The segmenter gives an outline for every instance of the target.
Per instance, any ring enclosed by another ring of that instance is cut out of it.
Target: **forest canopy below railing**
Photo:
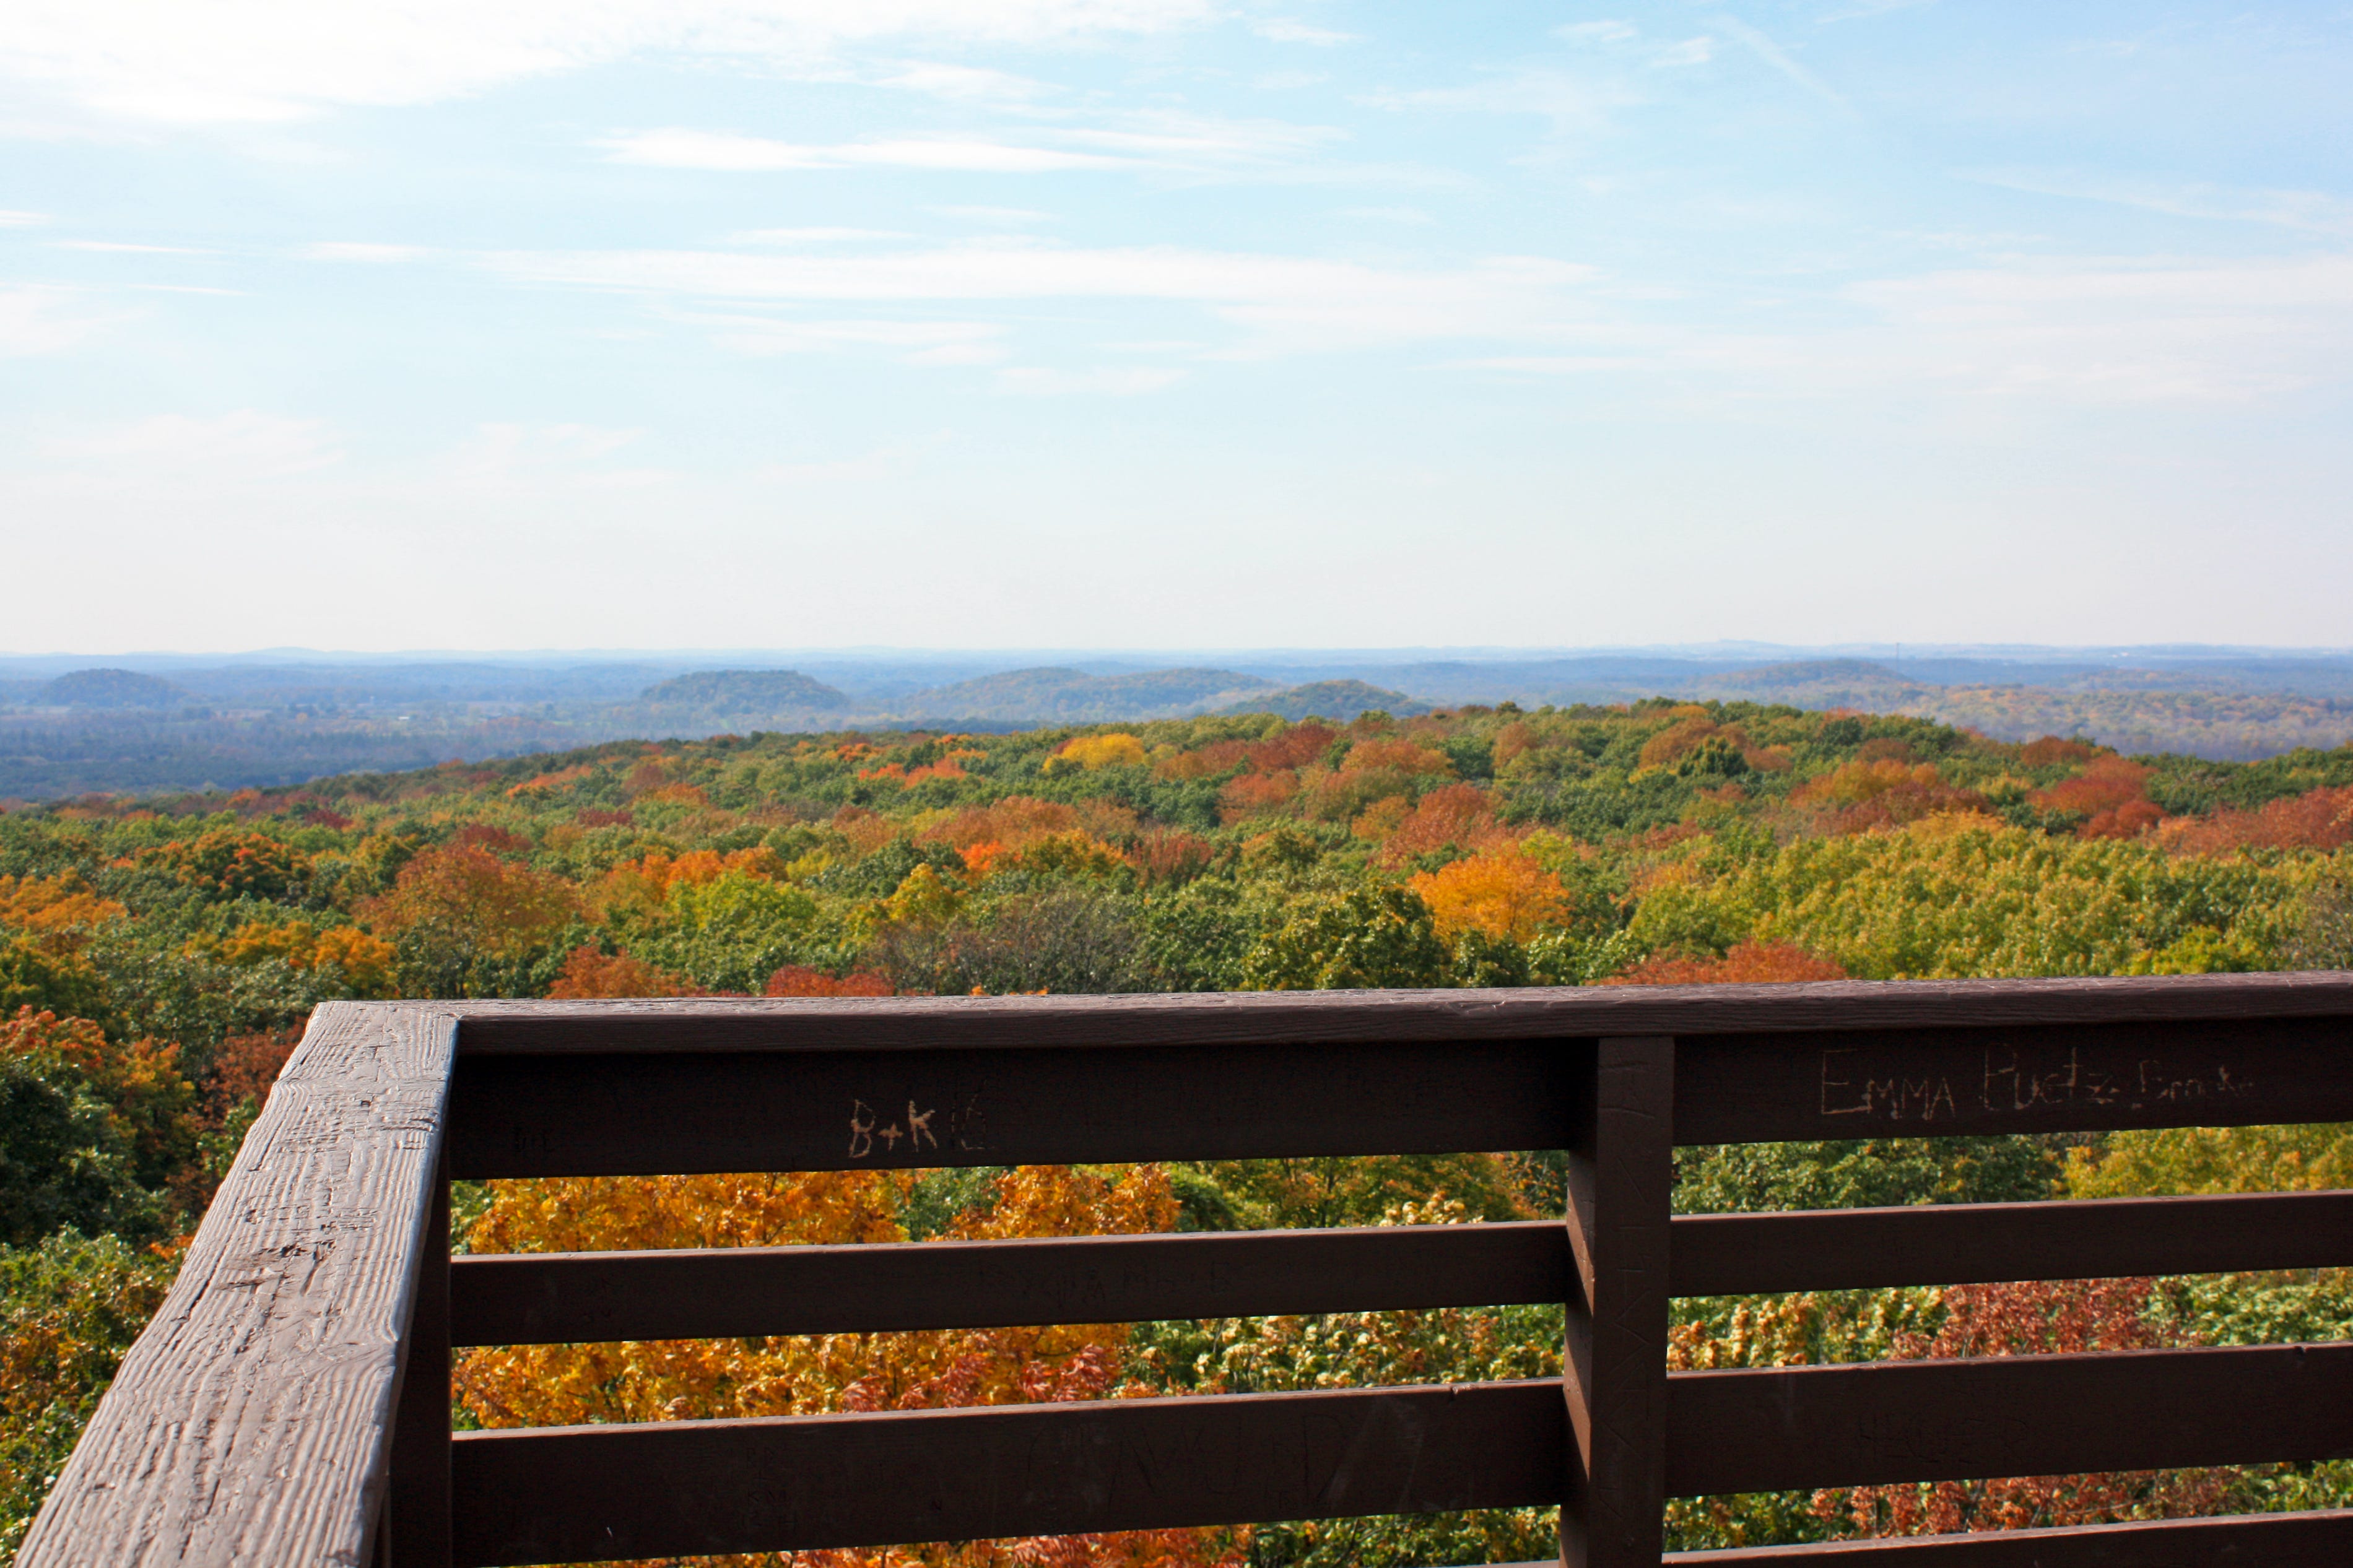
[[[2072,739],[2006,743],[1922,719],[1664,700],[1606,709],[1471,708],[1340,723],[1257,715],[987,735],[910,732],[722,735],[188,797],[85,797],[0,816],[0,1554],[9,1550],[140,1324],[312,1006],[330,998],[991,994],[2212,973],[2353,965],[2353,747],[2241,763],[2123,755]],[[485,1426],[915,1406],[1107,1394],[1545,1374],[1558,1368],[1558,1309],[1504,1309],[773,1342],[480,1349],[458,1368],[461,1419]],[[1541,1159],[1484,1155],[1073,1169],[501,1182],[460,1191],[458,1244],[480,1252],[1556,1218],[1559,1171]],[[2353,1289],[2342,1270],[2288,1275],[1842,1292],[1680,1302],[1672,1354],[1683,1368],[2353,1336]],[[1732,1147],[1684,1151],[1675,1201],[1683,1212],[2353,1186],[2353,1144],[2340,1127]],[[1682,1546],[2296,1506],[2353,1499],[2353,1477],[2325,1466],[1706,1500],[1672,1504],[1671,1536]],[[1135,1562],[1445,1563],[1544,1555],[1545,1519],[1502,1514],[1271,1527],[1134,1545]],[[1129,1562],[1101,1542],[1068,1562]]]

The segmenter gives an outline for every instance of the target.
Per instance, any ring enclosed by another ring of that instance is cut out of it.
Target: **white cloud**
[[[0,284],[0,357],[20,357],[60,352],[71,347],[111,324],[111,319],[90,309],[87,298],[78,290],[52,286]]]
[[[1708,63],[1714,57],[1714,41],[1712,37],[1703,35],[1661,49],[1651,57],[1650,63],[1655,68],[1668,68]]]
[[[1717,24],[1748,47],[1759,59],[1809,93],[1842,109],[1849,107],[1844,98],[1802,65],[1774,40],[1756,27],[1734,16],[1723,14],[1716,18]]]
[[[50,242],[55,247],[92,252],[169,255],[213,255],[218,252],[204,248],[127,242],[95,240],[59,240]]]
[[[304,259],[376,265],[406,263],[428,258],[435,253],[427,247],[410,245],[362,242],[319,242],[302,247],[299,253]]]
[[[2130,180],[2063,171],[1994,170],[1965,173],[1961,177],[2003,188],[2132,207],[2172,216],[2226,222],[2248,222],[2321,234],[2353,236],[2353,202],[2323,192],[2220,186],[2210,184]]]
[[[1357,41],[1357,35],[1316,26],[1290,19],[1268,19],[1252,24],[1251,31],[1272,42],[1302,44],[1321,47],[1334,47]]]
[[[46,86],[100,113],[169,122],[286,121],[337,105],[410,105],[482,91],[515,79],[595,66],[649,52],[755,58],[772,65],[807,66],[842,45],[895,39],[1031,43],[1094,36],[1154,32],[1204,22],[1214,13],[1208,0],[383,0],[358,6],[297,0],[16,0],[0,14],[0,71]]]
[[[48,215],[19,210],[0,210],[0,228],[6,228],[37,226],[50,221]]]
[[[1020,174],[1131,166],[1134,160],[1091,153],[973,140],[917,139],[828,145],[798,144],[731,133],[672,128],[613,136],[602,142],[613,162],[651,166],[739,173],[839,169],[858,166],[888,166],[940,171]]]
[[[997,384],[1001,391],[1026,395],[1140,395],[1166,388],[1182,378],[1181,371],[1152,368],[1109,368],[1083,371],[1070,371],[1039,367],[1009,367],[997,372]]]
[[[1345,135],[1335,129],[1265,120],[1234,120],[1155,110],[1124,116],[1113,124],[1050,126],[1032,131],[1027,142],[945,137],[884,138],[849,143],[811,144],[679,126],[618,133],[599,142],[614,163],[728,173],[755,173],[878,167],[983,174],[1029,174],[1113,170],[1203,174],[1262,174],[1296,169]]]
[[[1592,270],[1539,258],[1499,258],[1449,271],[1386,269],[1355,262],[1167,247],[1090,249],[997,239],[900,252],[849,256],[698,251],[511,252],[484,257],[484,265],[520,281],[691,299],[852,302],[1077,299],[1154,300],[1193,303],[1253,332],[1252,352],[1334,348],[1451,338],[1556,340],[1583,318],[1577,291],[1593,281]]]
[[[1006,358],[1005,328],[991,322],[836,319],[815,321],[754,316],[689,318],[707,321],[714,328],[713,342],[736,352],[754,356],[868,348],[892,350],[903,363],[944,366],[991,363]]]
[[[52,436],[40,444],[47,455],[73,463],[100,467],[109,480],[271,479],[311,472],[341,462],[343,456],[333,431],[324,420],[290,419],[248,409],[213,417],[164,415],[107,428]]]
[[[1044,85],[1033,79],[994,69],[938,62],[911,63],[872,79],[875,84],[959,101],[1027,102],[1047,92]]]
[[[908,237],[902,231],[832,226],[804,226],[750,230],[733,237],[733,243],[786,246],[837,244]]]
[[[1894,334],[1895,357],[1926,379],[1975,391],[2048,395],[2085,402],[2245,401],[2343,378],[2353,352],[2353,255],[2327,255],[2279,260],[2030,260],[1996,268],[1958,269],[1856,286],[1849,294],[1881,315]]]

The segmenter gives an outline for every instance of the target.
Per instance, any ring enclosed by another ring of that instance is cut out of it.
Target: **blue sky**
[[[10,651],[236,647],[1578,646],[1721,639],[2352,644],[2353,11],[2340,5],[1815,4],[1407,6],[1335,0],[17,0],[0,11],[0,519]]]

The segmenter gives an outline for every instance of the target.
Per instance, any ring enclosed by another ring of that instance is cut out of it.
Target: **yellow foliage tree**
[[[1140,739],[1130,733],[1115,732],[1078,738],[1064,744],[1057,753],[1057,759],[1092,771],[1106,766],[1141,765],[1146,759],[1147,752]]]

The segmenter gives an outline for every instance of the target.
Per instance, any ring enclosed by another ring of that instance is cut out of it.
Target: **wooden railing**
[[[203,1224],[168,1300],[123,1364],[21,1552],[24,1568],[87,1563],[531,1564],[1562,1503],[1564,1562],[1600,1568],[1661,1563],[1662,1500],[1673,1495],[2353,1458],[2353,1343],[1667,1373],[1671,1296],[2353,1265],[2353,1193],[1670,1217],[1676,1144],[2353,1121],[2353,974],[1668,989],[759,1002],[336,1004],[321,1008]],[[1127,1321],[1556,1301],[1567,1311],[1564,1379],[873,1414],[450,1433],[451,1346]],[[1567,1223],[449,1258],[449,1179],[1535,1150],[1568,1152]],[[1881,1563],[1930,1568],[2353,1564],[2353,1510],[1673,1554],[1672,1563]]]

